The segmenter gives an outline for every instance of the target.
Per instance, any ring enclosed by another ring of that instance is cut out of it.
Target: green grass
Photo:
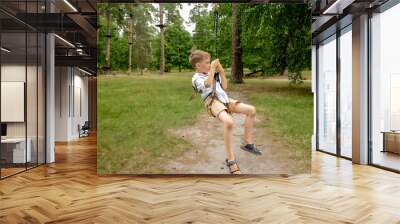
[[[147,173],[160,171],[157,165],[161,158],[167,160],[182,153],[183,148],[189,144],[168,134],[168,129],[192,124],[202,109],[200,101],[196,100],[188,101],[193,92],[191,85],[191,72],[181,74],[168,74],[162,77],[158,75],[134,76],[100,76],[98,82],[98,106],[99,122],[98,173],[117,173],[121,170],[128,170],[132,173]]]
[[[98,173],[118,173],[125,170],[129,173],[163,173],[157,164],[181,155],[190,143],[168,134],[168,129],[180,127],[193,124],[196,120],[197,116],[203,109],[199,97],[192,101],[188,101],[193,92],[191,85],[192,72],[179,73],[168,73],[164,76],[149,72],[142,76],[135,75],[127,76],[122,75],[116,76],[100,76],[98,82],[98,119],[99,123],[98,142]],[[296,159],[303,161],[306,167],[310,168],[311,148],[311,138],[313,122],[313,100],[309,80],[298,86],[290,85],[288,80],[280,79],[247,79],[244,84],[235,85],[231,83],[229,89],[248,93],[250,102],[257,107],[257,113],[262,114],[267,120],[260,125],[268,129],[270,133],[280,139],[288,148]]]
[[[261,113],[267,120],[260,126],[266,127],[274,135],[280,138],[292,153],[292,156],[304,162],[304,166],[309,169],[311,165],[311,138],[313,126],[313,100],[310,81],[306,81],[300,85],[292,85],[286,80],[250,79],[252,80],[245,80],[245,84],[235,85],[231,85],[234,90],[239,91],[244,91],[248,92],[250,102],[257,107],[257,113]]]

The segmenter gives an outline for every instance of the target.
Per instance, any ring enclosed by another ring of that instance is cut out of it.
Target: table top
[[[25,138],[4,138],[6,139],[1,139],[1,143],[15,143],[24,142],[25,140]],[[27,138],[27,141],[30,141],[30,138]]]
[[[397,131],[393,130],[389,130],[391,131],[381,131],[381,133],[385,133],[394,134],[400,134],[400,131],[396,130]]]

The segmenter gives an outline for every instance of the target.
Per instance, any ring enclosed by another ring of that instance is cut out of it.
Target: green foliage
[[[187,59],[191,49],[192,45],[192,39],[190,33],[185,30],[183,26],[175,25],[173,24],[167,28],[165,33],[166,41],[166,61],[169,67],[176,67],[191,68],[191,66]]]
[[[131,15],[133,18],[133,30],[134,34],[133,43],[133,67],[140,68],[141,64],[143,68],[150,66],[152,58],[152,46],[150,40],[154,38],[157,34],[155,28],[151,26],[153,19],[152,15],[155,10],[151,4],[98,4],[99,12],[98,22],[100,27],[99,31],[98,50],[98,65],[100,70],[105,66],[106,35],[107,23],[105,14],[108,9],[111,13],[112,17],[110,22],[111,28],[111,66],[113,70],[128,70],[128,57],[129,53],[128,40],[128,19]]]
[[[151,63],[153,55],[151,54],[153,45],[152,47],[150,40],[154,38],[157,34],[156,29],[151,26],[152,21],[152,14],[156,11],[151,4],[135,4],[134,10],[132,12],[134,20],[134,31],[133,50],[133,66],[141,69],[149,67]]]
[[[217,45],[218,57],[222,63],[223,67],[229,67],[231,66],[232,44],[232,8],[231,4],[218,4],[217,8],[219,17],[218,18],[218,26]]]
[[[215,36],[213,30],[214,26],[213,21],[213,17],[212,13],[208,9],[208,4],[196,4],[191,11],[190,21],[195,24],[195,27],[193,35],[193,49],[200,49],[206,51],[210,53],[212,57],[215,57]]]
[[[164,41],[165,39],[165,69],[167,72],[173,69],[188,69],[192,68],[188,60],[188,56],[192,47],[192,38],[189,32],[184,29],[183,25],[177,24],[171,24],[166,27],[165,32]],[[160,56],[160,38],[156,38],[153,42],[155,50],[154,51],[154,57],[152,65],[152,68],[157,69],[159,68]]]
[[[165,10],[166,22],[164,22],[168,25],[173,24],[182,25],[183,23],[183,19],[180,15],[178,10],[182,8],[182,3],[164,3],[163,6],[164,12]]]
[[[287,74],[292,83],[302,83],[302,70],[309,70],[311,66],[311,10],[307,4],[239,4],[239,13],[241,24],[241,42],[243,50],[243,59],[244,67],[252,72],[259,71],[264,75],[280,75]],[[209,4],[205,3],[195,3],[190,12],[190,22],[196,26],[192,35],[183,27],[183,20],[179,13],[182,4],[166,3],[163,4],[166,28],[165,29],[165,65],[166,71],[179,68],[186,69],[191,68],[187,59],[191,49],[200,49],[211,53],[213,58],[218,57],[225,68],[231,67],[232,41],[232,3]],[[159,29],[153,26],[159,23],[159,11],[150,4],[99,4],[99,23],[101,27],[99,35],[99,62],[100,68],[105,62],[104,58],[105,40],[105,19],[104,15],[105,5],[109,5],[113,16],[111,25],[112,29],[112,43],[111,60],[112,68],[116,70],[124,70],[128,68],[127,17],[133,16],[135,24],[134,28],[133,59],[133,68],[139,68],[141,64],[147,68],[159,70],[160,52],[160,46]],[[218,11],[218,26],[217,37],[214,32],[214,10]]]
[[[304,4],[297,5],[285,4],[250,4],[248,5],[242,5],[241,9],[242,23],[242,40],[244,51],[244,64],[253,71],[260,70],[266,75],[283,74],[287,69],[289,73],[289,78],[297,82],[301,79],[301,70],[310,69],[311,59],[311,32],[310,28],[311,20],[311,12],[308,6]]]

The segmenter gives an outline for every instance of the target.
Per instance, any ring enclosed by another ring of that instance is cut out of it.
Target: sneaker
[[[243,143],[240,147],[242,150],[258,155],[262,155],[262,152],[257,148],[256,148],[254,144],[247,144]]]

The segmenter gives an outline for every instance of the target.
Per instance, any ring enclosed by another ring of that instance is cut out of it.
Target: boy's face
[[[210,57],[206,57],[205,59],[197,63],[196,64],[196,68],[198,72],[201,72],[208,73],[208,70],[209,72],[211,66],[210,63]]]

